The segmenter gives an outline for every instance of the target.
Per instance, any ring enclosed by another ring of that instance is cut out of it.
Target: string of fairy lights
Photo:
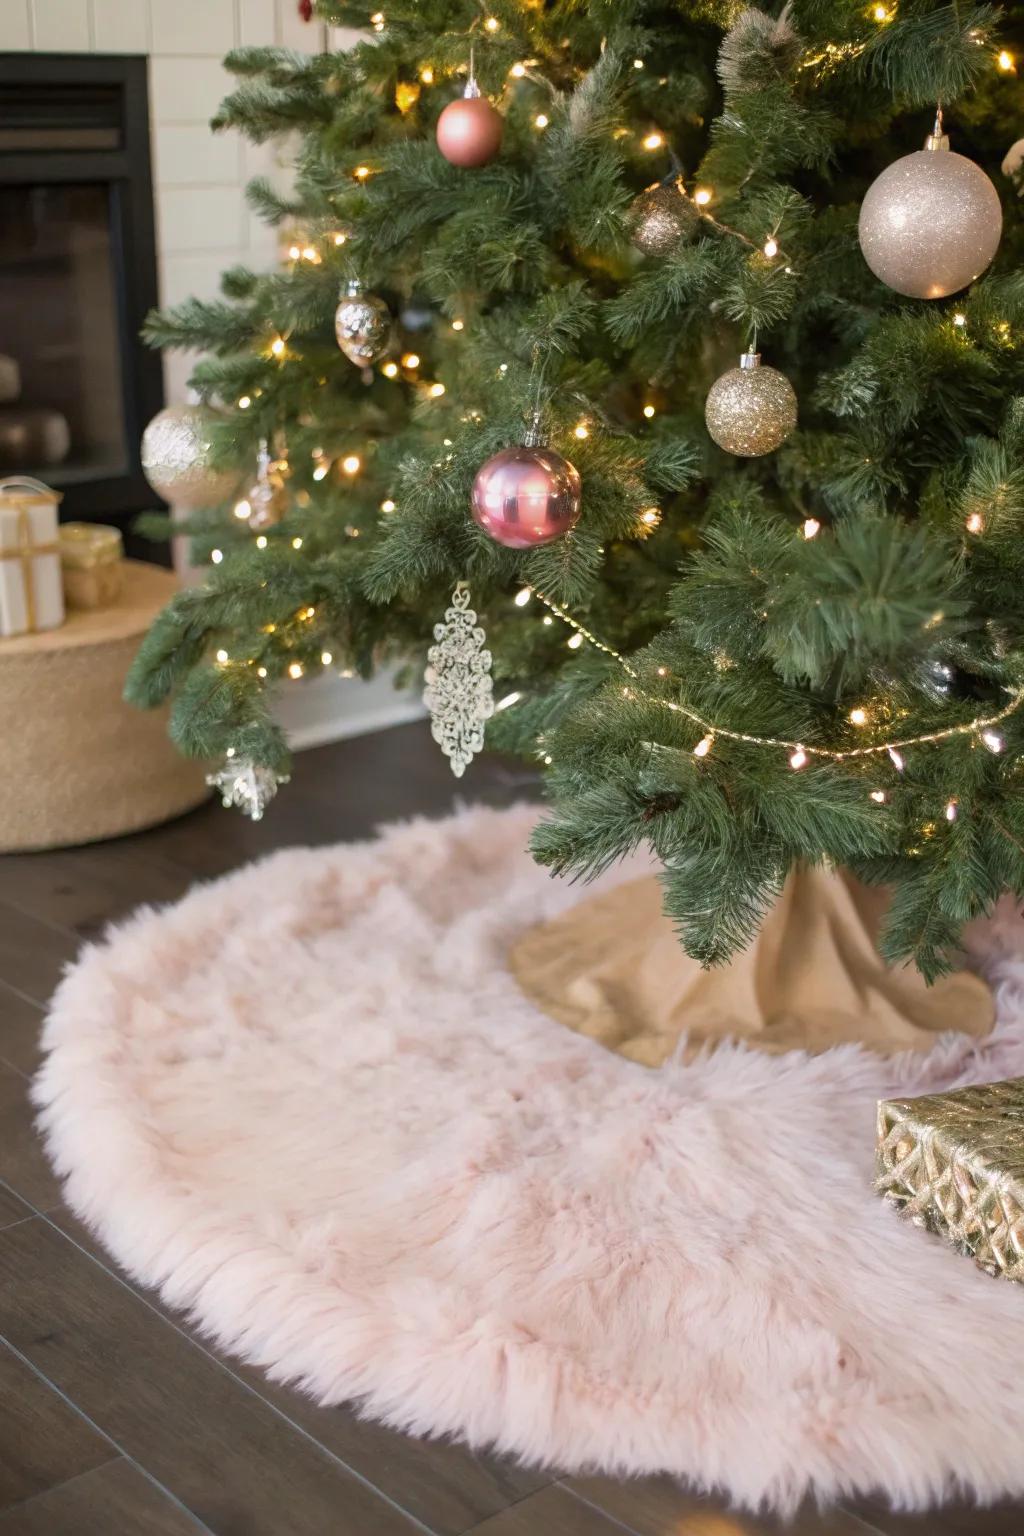
[[[534,596],[573,633],[568,645],[578,650],[585,642],[615,660],[631,681],[622,688],[623,698],[641,700],[688,719],[702,733],[690,752],[699,760],[708,757],[718,739],[787,752],[790,770],[801,771],[812,759],[835,762],[886,757],[899,774],[906,768],[905,753],[911,749],[963,737],[973,738],[995,755],[1005,750],[1006,740],[997,728],[1024,704],[1024,686],[1007,689],[1008,701],[1001,709],[934,731],[892,738],[858,746],[835,748],[807,744],[787,738],[742,731],[715,722],[683,702],[665,698],[642,687],[641,675],[629,658],[595,634],[564,607],[533,586],[523,588],[514,600],[521,608]],[[850,710],[848,718],[853,727],[862,728],[870,723],[869,711],[860,705]],[[876,804],[884,804],[888,797],[884,788],[871,789],[868,797]],[[944,809],[947,821],[957,820],[958,802],[951,798]],[[519,699],[517,695],[504,698],[498,707],[505,707]],[[656,673],[661,677],[668,677],[668,669],[659,665]]]

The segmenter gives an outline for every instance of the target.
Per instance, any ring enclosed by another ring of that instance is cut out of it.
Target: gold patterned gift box
[[[989,1273],[1024,1282],[1024,1077],[927,1096],[880,1102],[878,1110],[877,1189],[906,1216],[942,1236]]]
[[[58,540],[58,512],[59,494],[37,481],[25,477],[0,480],[0,638],[60,627],[65,616]]]

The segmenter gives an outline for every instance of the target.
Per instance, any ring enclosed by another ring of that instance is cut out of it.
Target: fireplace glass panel
[[[0,475],[31,474],[58,488],[103,475],[123,474],[128,468],[121,354],[121,321],[118,308],[110,183],[0,186]]]

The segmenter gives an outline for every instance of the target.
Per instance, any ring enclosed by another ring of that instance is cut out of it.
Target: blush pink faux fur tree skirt
[[[327,1403],[357,1400],[367,1414],[418,1433],[454,1435],[566,1470],[666,1471],[745,1501],[788,1508],[810,1490],[824,1498],[874,1488],[907,1505],[935,1502],[961,1486],[983,1499],[1024,1491],[1024,1288],[993,1280],[920,1230],[902,1224],[871,1192],[875,1100],[881,1096],[1024,1073],[1024,966],[1004,958],[999,1030],[981,1047],[947,1038],[928,1058],[886,1062],[854,1048],[776,1058],[728,1047],[692,1064],[648,1072],[541,1016],[518,992],[503,963],[509,938],[578,898],[533,865],[523,850],[533,811],[473,811],[444,822],[400,825],[368,845],[282,852],[160,911],[142,911],[84,953],[55,996],[35,1093],[49,1148],[72,1205],[135,1278],[155,1287],[221,1345]]]

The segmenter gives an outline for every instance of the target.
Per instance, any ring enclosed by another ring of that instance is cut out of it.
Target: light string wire
[[[1004,721],[1024,703],[1024,687],[1009,689],[1010,701],[998,712],[936,731],[855,748],[839,750],[815,746],[793,740],[742,732],[718,725],[687,706],[674,701],[664,699],[641,688],[635,690],[636,696],[686,717],[710,737],[737,741],[758,746],[779,748],[833,761],[838,761],[888,754],[915,746],[978,733]],[[535,587],[529,587],[530,591],[559,619],[594,647],[616,660],[630,678],[637,682],[640,675],[626,656],[601,640],[555,601]]]

